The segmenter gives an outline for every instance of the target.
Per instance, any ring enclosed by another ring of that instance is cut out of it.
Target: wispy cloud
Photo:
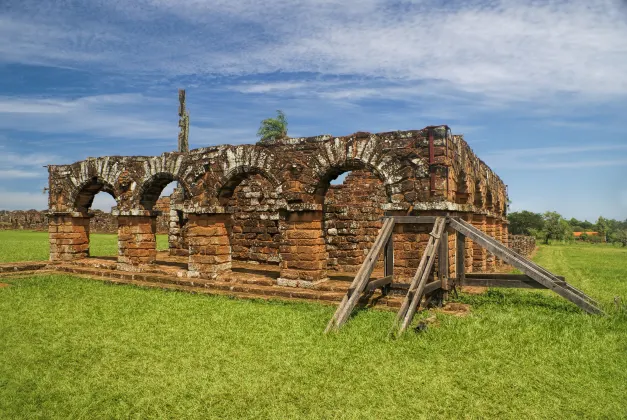
[[[42,210],[48,208],[48,198],[47,194],[16,191],[12,191],[0,190],[0,209],[5,210],[16,210],[33,209]]]
[[[627,166],[627,144],[595,144],[591,145],[533,148],[503,150],[484,154],[483,158],[492,168],[523,169],[561,169],[584,168],[616,166]]]
[[[209,1],[150,0],[134,3],[114,1],[91,3],[87,10],[73,9],[66,4],[48,3],[43,8],[27,2],[2,19],[0,34],[6,40],[0,52],[5,61],[34,61],[68,65],[103,66],[109,69],[155,72],[171,75],[210,74],[250,75],[279,72],[349,75],[409,83],[422,80],[438,81],[455,91],[484,95],[506,101],[531,100],[563,93],[571,93],[597,99],[627,95],[627,14],[621,0],[554,0],[527,2],[508,0],[393,2],[378,0],[321,1],[307,0],[297,3],[275,0],[266,2],[213,0]],[[247,87],[250,92],[267,92],[275,89],[297,87],[289,83]],[[336,96],[377,94],[366,88],[359,92],[337,92]],[[164,18],[178,22],[169,28],[161,24]]]

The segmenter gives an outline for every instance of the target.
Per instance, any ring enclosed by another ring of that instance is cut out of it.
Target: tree
[[[268,118],[263,120],[257,133],[257,136],[259,136],[261,141],[280,139],[287,137],[287,127],[288,123],[286,119],[285,115],[281,110],[277,110],[277,118]]]
[[[602,241],[606,241],[607,240],[607,236],[609,229],[609,225],[608,220],[600,216],[597,221],[596,224],[596,229],[599,233],[602,239]]]
[[[614,233],[613,237],[615,241],[621,243],[623,247],[627,247],[627,229],[621,229],[623,230],[618,230]]]
[[[543,216],[538,213],[534,213],[523,210],[523,211],[511,213],[508,215],[509,227],[509,233],[517,235],[532,235],[532,231],[539,231],[543,229],[544,223]]]
[[[543,214],[544,226],[542,233],[542,237],[544,238],[545,244],[549,244],[549,239],[560,240],[564,240],[572,238],[572,230],[569,224],[559,213],[547,211]]]
[[[586,241],[588,240],[588,236],[586,232],[583,232],[579,237],[580,240],[582,241]]]

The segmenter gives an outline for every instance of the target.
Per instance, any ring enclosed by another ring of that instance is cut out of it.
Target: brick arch
[[[120,192],[117,187],[118,181],[123,169],[117,162],[111,161],[109,157],[102,157],[104,158],[91,159],[81,162],[73,169],[72,174],[68,177],[69,183],[68,189],[69,191],[67,203],[69,210],[78,211],[85,211],[90,208],[96,194],[102,191],[109,193],[120,205]]]
[[[152,209],[165,187],[172,182],[177,181],[184,191],[185,198],[189,198],[191,194],[189,185],[186,178],[186,174],[190,168],[186,164],[186,155],[177,153],[175,154],[166,154],[148,159],[143,162],[143,176],[137,182],[137,188],[135,192],[133,201],[134,207],[148,210]]]
[[[280,173],[284,163],[265,148],[251,145],[226,148],[213,166],[209,168],[211,178],[215,181],[213,185],[214,190],[212,195],[218,198],[227,196],[232,193],[234,188],[245,178],[251,175],[261,175],[269,181],[279,194],[282,189],[282,183]]]
[[[71,209],[80,212],[86,212],[90,209],[96,195],[101,192],[105,192],[112,196],[116,201],[117,205],[119,202],[114,186],[99,176],[93,176],[93,177],[85,181],[74,189],[69,198],[69,202]]]
[[[277,194],[280,194],[282,189],[280,181],[270,172],[263,168],[252,166],[242,165],[230,169],[222,178],[215,192],[217,199],[223,202],[231,197],[235,189],[244,179],[254,175],[260,175],[269,182]]]
[[[386,153],[380,143],[375,139],[360,139],[349,141],[343,141],[339,139],[335,139],[326,142],[318,148],[316,152],[311,155],[309,167],[313,168],[314,185],[310,187],[308,192],[314,195],[317,202],[323,199],[330,181],[342,173],[358,169],[367,169],[377,176],[384,184],[388,198],[391,200],[393,195],[401,191],[400,183],[407,178],[407,170],[411,165],[407,162],[401,161],[398,157]]]

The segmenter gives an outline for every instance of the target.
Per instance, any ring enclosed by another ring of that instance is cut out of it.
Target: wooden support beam
[[[486,278],[474,277],[472,278],[466,277],[462,284],[460,285],[465,286],[490,287],[513,288],[523,288],[542,289],[546,289],[546,287],[531,278],[528,278],[524,280],[518,279],[494,278]]]
[[[392,333],[400,324],[398,333],[402,334],[408,326],[412,319],[423,295],[425,286],[435,260],[435,253],[438,248],[440,239],[446,226],[446,219],[442,217],[438,217],[434,223],[434,227],[430,235],[429,241],[422,257],[415,275],[412,279],[409,289],[395,320],[391,330]]]
[[[369,281],[366,290],[370,292],[382,287],[386,286],[392,283],[393,277],[392,275],[388,276],[387,276]]]
[[[449,218],[449,223],[454,229],[470,238],[475,243],[484,248],[507,263],[515,267],[547,288],[551,290],[575,304],[586,312],[596,314],[604,314],[594,301],[580,291],[567,284],[562,285],[558,284],[553,274],[551,274],[545,269],[517,254],[499,242],[488,236],[463,220],[459,220],[455,218]]]
[[[465,270],[465,244],[466,236],[459,232],[456,232],[456,272],[457,276],[456,283],[462,285],[466,275]]]
[[[437,216],[389,216],[394,218],[396,224],[431,224],[435,223]]]
[[[394,266],[394,237],[393,232],[386,243],[384,251],[384,276],[393,276]]]
[[[448,233],[446,229],[442,232],[438,252],[438,274],[441,281],[443,290],[448,291],[449,289],[448,283],[449,273],[449,242]]]
[[[367,285],[379,255],[382,251],[390,236],[392,235],[395,222],[393,218],[385,218],[385,220],[379,234],[349,288],[349,290],[344,297],[326,328],[324,333],[327,333],[333,329],[338,329],[345,323]]]

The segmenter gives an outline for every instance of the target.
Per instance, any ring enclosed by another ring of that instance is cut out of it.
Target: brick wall
[[[231,240],[232,256],[233,260],[240,260],[264,263],[279,263],[280,259],[279,254],[281,235],[279,227],[279,212],[274,210],[277,195],[270,183],[262,175],[252,175],[244,180],[235,188],[227,206],[233,210]]]
[[[12,211],[0,210],[0,230],[21,230],[44,231],[48,231],[48,216],[46,211],[30,210],[18,210]],[[109,213],[95,209],[90,212],[94,214],[90,221],[90,233],[117,233],[118,226],[116,217]],[[157,218],[157,233],[163,234],[168,233],[169,215],[169,198],[167,197],[158,200],[154,210],[163,211],[163,214]]]
[[[513,250],[519,254],[526,256],[530,256],[536,248],[536,241],[535,237],[531,236],[521,235],[508,235],[508,246]]]
[[[325,197],[324,226],[324,236],[329,257],[327,266],[329,270],[346,271],[350,272],[358,270],[378,234],[382,224],[380,220],[384,213],[381,208],[387,201],[384,184],[369,171],[361,170],[349,172],[342,185],[331,185]]]

